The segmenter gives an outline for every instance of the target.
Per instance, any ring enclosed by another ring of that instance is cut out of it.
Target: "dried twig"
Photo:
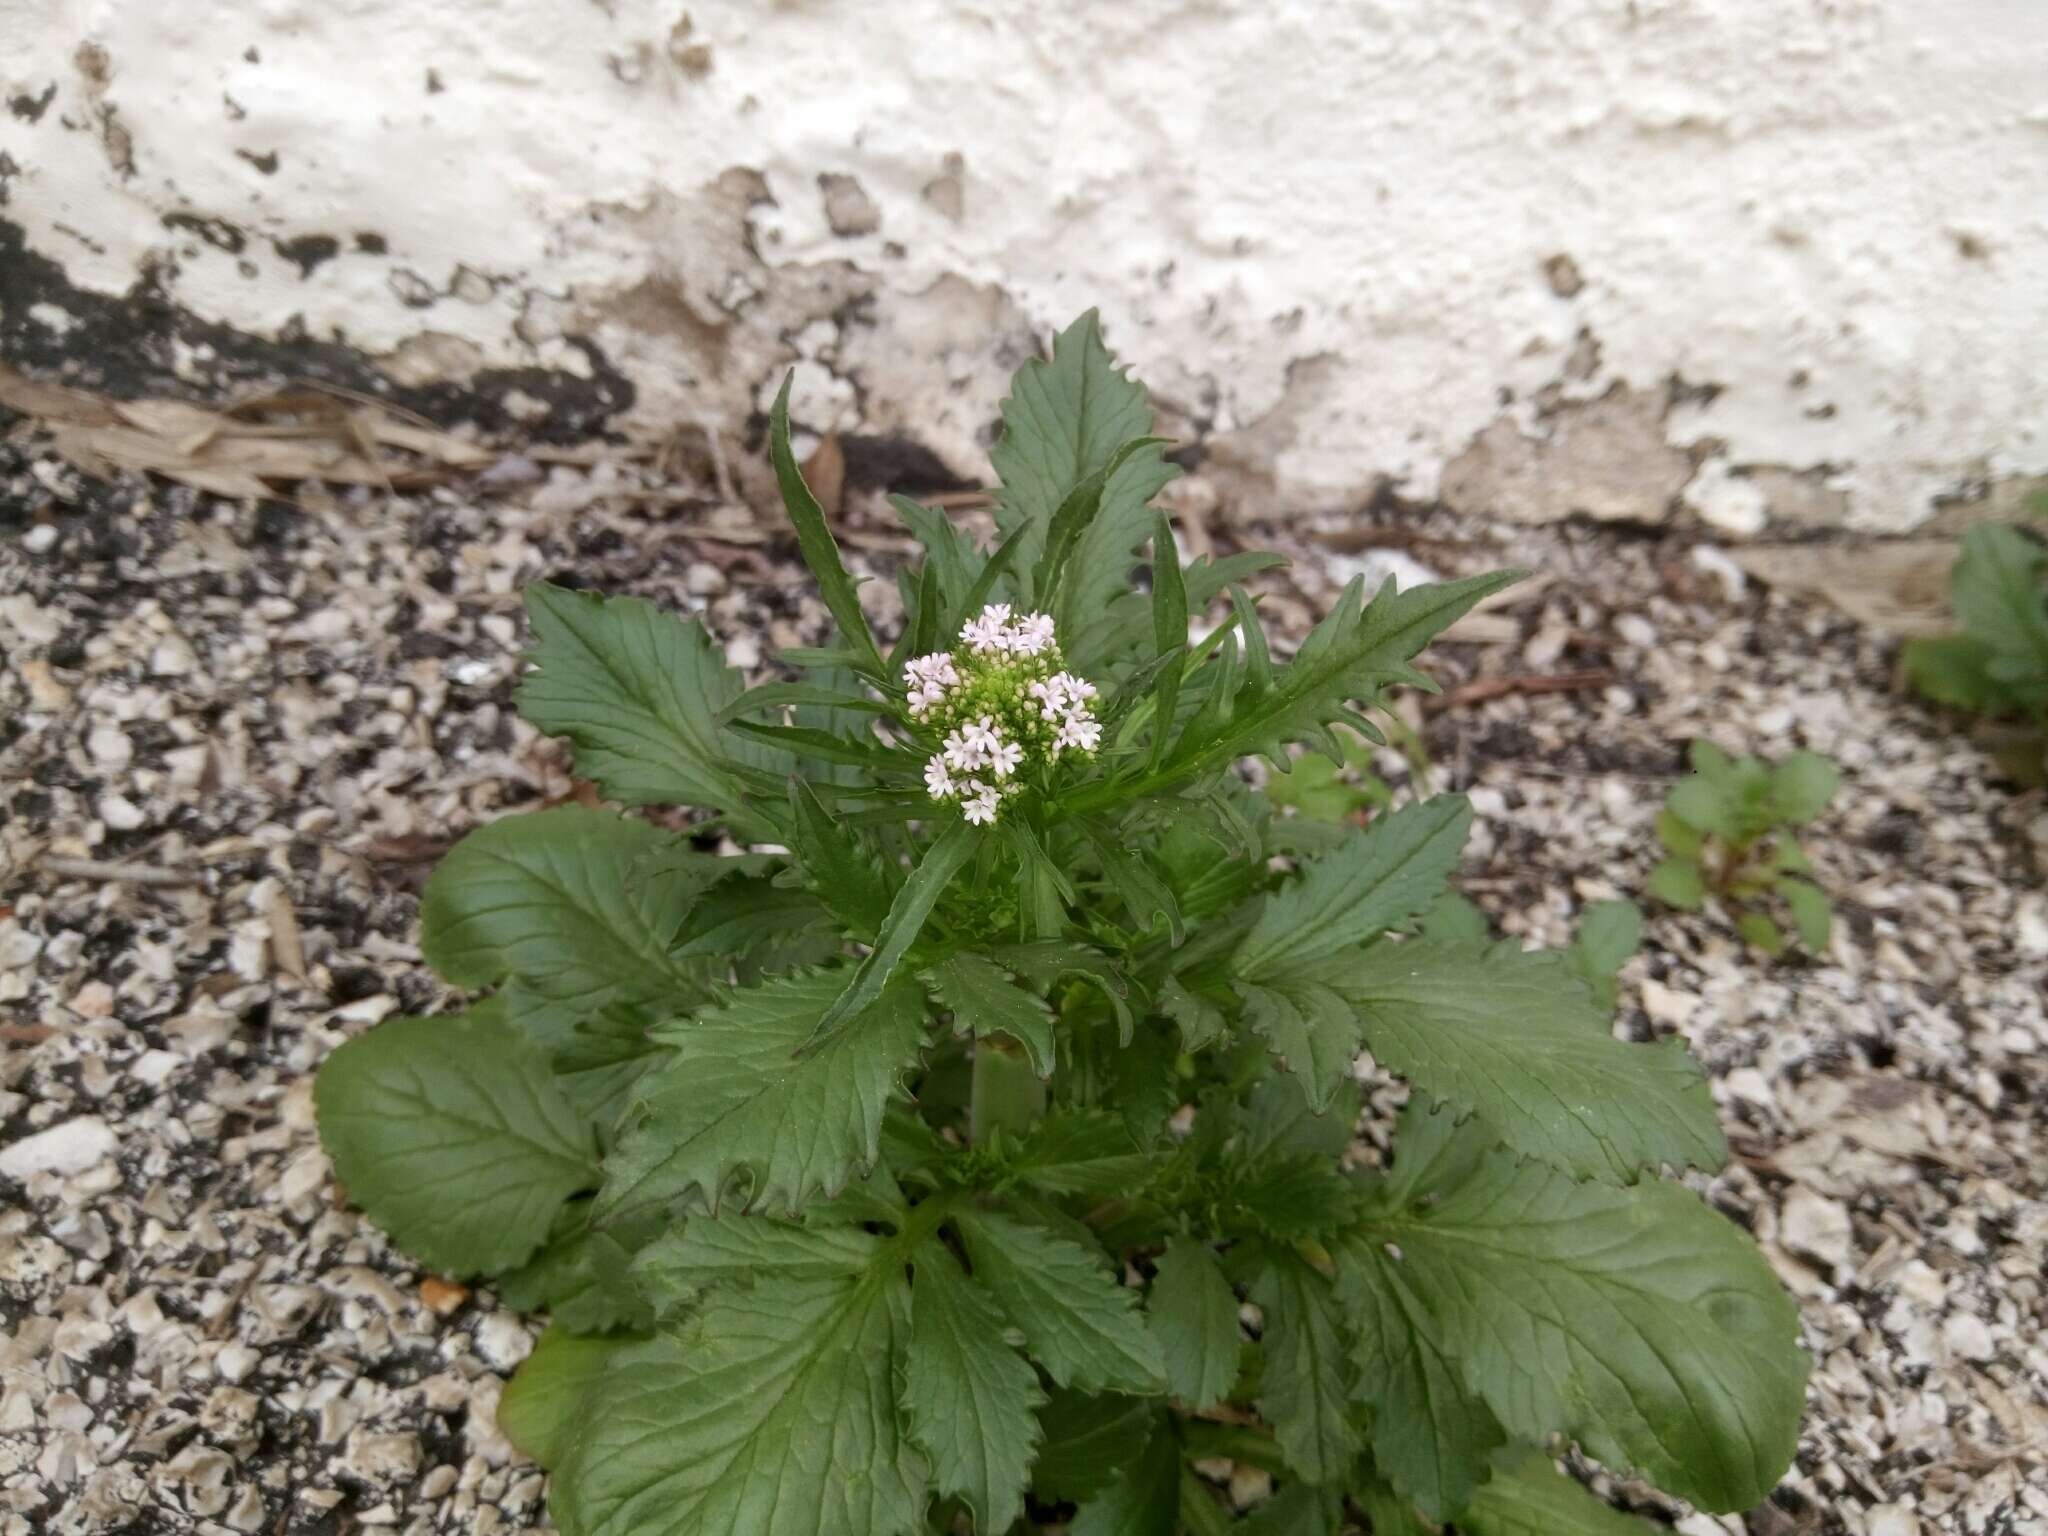
[[[43,859],[39,867],[57,878],[78,879],[158,887],[186,887],[198,884],[200,879],[197,873],[132,863],[50,856]]]
[[[1617,682],[1617,674],[1611,670],[1596,670],[1573,673],[1510,676],[1479,679],[1423,701],[1423,708],[1431,714],[1516,694],[1534,694],[1581,691],[1605,688]]]

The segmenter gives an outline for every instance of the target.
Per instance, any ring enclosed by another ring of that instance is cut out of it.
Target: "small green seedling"
[[[1618,973],[1641,945],[1642,916],[1635,904],[1622,898],[1593,903],[1586,909],[1571,945],[1565,950],[1565,966],[1588,986],[1602,1012],[1611,1016],[1618,1004]]]
[[[1273,805],[1314,821],[1335,824],[1364,823],[1368,817],[1393,810],[1396,798],[1395,788],[1373,769],[1375,744],[1345,727],[1333,728],[1332,737],[1343,748],[1342,766],[1325,751],[1310,751],[1292,759],[1285,769],[1276,766],[1267,776],[1266,797]],[[1417,794],[1425,796],[1430,757],[1420,734],[1398,715],[1389,713],[1381,724],[1386,743],[1404,758]]]
[[[1689,752],[1694,774],[1674,788],[1657,822],[1657,834],[1669,856],[1652,871],[1647,892],[1670,906],[1692,910],[1714,897],[1734,914],[1739,934],[1749,943],[1773,957],[1783,953],[1792,941],[1771,909],[1781,907],[1800,943],[1814,953],[1825,951],[1831,932],[1831,910],[1825,894],[1808,879],[1812,865],[1789,829],[1809,823],[1825,809],[1839,785],[1839,772],[1831,761],[1810,751],[1795,752],[1774,767],[1758,758],[1731,759],[1705,739],[1693,741]]]
[[[1902,657],[1906,677],[1915,690],[1932,701],[1981,717],[1976,734],[2004,769],[2025,787],[2048,783],[2048,584],[2048,548],[2018,529],[1982,525],[1969,531],[1951,575],[1952,603],[1964,633],[1908,642]]]

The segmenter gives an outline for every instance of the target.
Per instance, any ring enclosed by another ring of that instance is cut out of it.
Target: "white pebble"
[[[94,728],[88,735],[87,748],[95,763],[106,769],[123,769],[133,760],[133,746],[128,736],[115,725],[103,724]]]
[[[69,1175],[80,1172],[113,1155],[118,1139],[104,1120],[89,1116],[66,1121],[0,1149],[0,1174],[22,1181],[32,1174],[43,1172]]]
[[[1779,1243],[1792,1252],[1833,1267],[1849,1264],[1853,1252],[1853,1236],[1849,1213],[1843,1205],[1805,1189],[1795,1189],[1785,1203],[1779,1226]]]
[[[533,1348],[532,1337],[512,1313],[494,1312],[483,1318],[476,1331],[475,1342],[477,1353],[496,1370],[504,1372],[510,1371],[526,1358]]]
[[[125,796],[116,793],[103,796],[97,806],[99,818],[109,829],[117,831],[132,831],[144,825],[146,818],[144,812]]]

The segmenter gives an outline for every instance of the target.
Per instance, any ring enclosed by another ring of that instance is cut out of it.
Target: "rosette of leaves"
[[[1810,878],[1814,868],[1792,831],[1821,815],[1839,785],[1839,772],[1829,759],[1808,751],[1796,751],[1774,766],[1752,756],[1734,760],[1703,738],[1689,746],[1692,774],[1673,788],[1655,827],[1668,856],[1651,871],[1648,893],[1671,906],[1694,911],[1715,900],[1732,915],[1742,939],[1773,958],[1784,953],[1795,939],[1816,955],[1826,950],[1833,924],[1827,895]]]
[[[2016,528],[1984,524],[1969,530],[1951,574],[1951,603],[1964,631],[1958,635],[1910,640],[1901,660],[1908,682],[1926,698],[1978,717],[1977,735],[2007,773],[2025,788],[2048,784],[2048,547]],[[2048,517],[2048,494],[2034,498],[2032,509]]]
[[[426,887],[423,951],[450,982],[484,995],[462,1016],[387,1022],[337,1051],[315,1084],[320,1130],[348,1193],[405,1250],[551,1320],[503,1396],[501,1424],[552,1473],[551,1510],[567,1536],[895,1536],[921,1531],[1258,1532],[1595,1531],[1635,1528],[1553,1468],[1564,1445],[1716,1510],[1756,1504],[1791,1458],[1806,1374],[1792,1305],[1744,1234],[1663,1170],[1715,1168],[1725,1155],[1705,1083],[1678,1043],[1623,1044],[1590,984],[1617,964],[1615,934],[1580,964],[1499,944],[1444,892],[1471,818],[1458,796],[1420,801],[1361,828],[1276,817],[1234,767],[1362,731],[1390,686],[1430,686],[1411,658],[1508,575],[1368,594],[1357,587],[1283,660],[1241,583],[1271,556],[1182,562],[1152,498],[1169,479],[1142,392],[1111,364],[1089,315],[1019,373],[1004,411],[997,547],[986,550],[932,508],[896,503],[924,555],[900,573],[905,632],[877,637],[790,449],[785,396],[771,415],[771,447],[799,544],[840,631],[831,645],[784,657],[802,677],[745,688],[701,626],[641,602],[538,587],[522,708],[614,806],[513,814],[464,838]],[[901,666],[992,601],[1054,616],[1066,665],[1099,684],[1100,746],[973,827],[920,780],[930,746],[905,717]],[[1364,1150],[1353,1060],[1364,1047],[1414,1085],[1385,1160]],[[1218,1459],[1269,1471],[1276,1494],[1241,1520],[1212,1475]],[[687,832],[634,813],[641,806],[690,807]]]

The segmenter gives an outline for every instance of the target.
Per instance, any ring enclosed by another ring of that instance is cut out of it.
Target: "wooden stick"
[[[132,863],[58,857],[42,859],[41,868],[58,878],[91,880],[159,887],[184,887],[198,884],[200,877],[195,873]]]
[[[1602,689],[1619,680],[1613,670],[1594,670],[1574,673],[1509,676],[1480,679],[1437,696],[1424,696],[1422,703],[1424,710],[1431,713],[1467,706],[1514,694],[1536,694]]]

